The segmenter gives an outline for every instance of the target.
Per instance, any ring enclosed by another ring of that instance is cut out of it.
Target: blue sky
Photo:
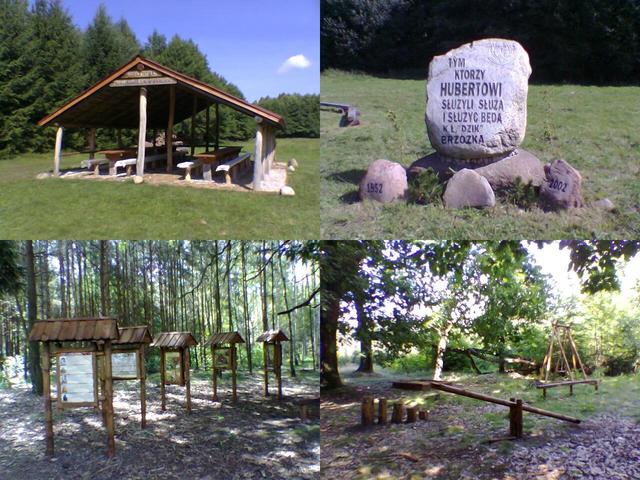
[[[108,12],[114,21],[124,17],[135,33],[141,43],[145,43],[150,33],[155,29],[169,40],[174,34],[193,39],[208,59],[210,68],[238,86],[250,102],[264,96],[274,96],[280,93],[319,93],[319,0],[153,0],[61,0],[64,6],[72,17],[75,24],[84,30],[91,22],[100,3],[105,3]]]

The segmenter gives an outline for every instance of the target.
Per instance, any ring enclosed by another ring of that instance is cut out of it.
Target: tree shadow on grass
[[[330,174],[327,178],[333,181],[343,183],[348,183],[355,186],[358,186],[360,181],[365,175],[365,170],[359,169],[353,169]],[[359,202],[358,189],[350,190],[339,197],[340,202],[344,204],[353,204]]]

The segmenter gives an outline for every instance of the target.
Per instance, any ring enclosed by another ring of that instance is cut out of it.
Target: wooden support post
[[[543,399],[546,399],[547,393],[547,389],[546,388],[542,389],[543,391]]]
[[[195,121],[197,109],[197,96],[194,95],[193,100],[193,104],[191,121],[190,140],[190,153],[192,157],[195,152]]]
[[[211,348],[212,360],[213,364],[212,371],[213,395],[212,400],[214,401],[218,401],[217,388],[217,369],[215,366],[215,346],[212,345]]]
[[[108,435],[108,443],[107,456],[112,458],[115,454],[115,431],[113,405],[113,390],[112,367],[112,349],[111,340],[105,340],[104,347],[104,364],[105,386],[105,399],[103,405],[105,412],[107,433]]]
[[[269,344],[267,343],[263,343],[263,354],[264,376],[264,396],[267,397],[269,396],[268,383],[268,352]]]
[[[512,438],[516,436],[516,406],[510,406],[509,409],[509,434]],[[515,398],[510,398],[510,402],[515,402]]]
[[[231,344],[230,351],[231,368],[232,380],[232,403],[237,403],[237,387],[236,370],[237,366],[236,355],[236,348],[235,344]]]
[[[569,386],[570,394],[572,397],[573,393],[573,385],[571,384]]]
[[[46,455],[52,457],[54,453],[53,423],[52,410],[51,390],[50,383],[50,346],[48,342],[43,342],[43,350],[41,358],[42,362],[43,388],[44,410],[46,438]]]
[[[92,127],[89,131],[88,143],[89,145],[89,159],[93,159],[95,158],[96,138],[96,129]]]
[[[139,121],[138,144],[136,167],[136,176],[140,177],[144,177],[145,153],[146,134],[147,112],[147,91],[145,87],[141,87],[139,97]]]
[[[371,396],[366,396],[362,399],[361,418],[361,424],[364,426],[370,426],[374,424],[374,398]]]
[[[415,423],[417,419],[417,413],[418,409],[414,406],[415,407],[408,407],[407,410],[407,418],[406,422],[409,423]]]
[[[161,385],[160,383],[161,399],[161,410],[164,411],[166,410],[166,397],[165,390],[166,374],[165,370],[166,366],[165,353],[165,348],[161,347],[160,367]]]
[[[517,399],[511,398],[511,400],[517,404],[515,406],[511,406],[509,414],[510,422],[510,436],[517,438],[522,438],[523,434],[523,403],[521,399]]]
[[[209,152],[210,129],[210,105],[208,105],[206,109],[206,124],[205,145],[205,152]]]
[[[281,372],[282,360],[282,351],[280,343],[274,343],[274,363],[277,383],[278,385],[278,399],[282,401],[282,376]]]
[[[379,398],[378,411],[378,424],[382,425],[386,425],[388,422],[388,412],[387,414],[388,401],[387,399],[381,398],[380,400]]]
[[[216,123],[215,144],[215,150],[219,150],[219,138],[220,124],[219,109],[219,105],[220,104],[216,103]]]
[[[559,349],[561,353],[567,371],[571,380],[574,380],[574,378],[572,370],[568,360],[566,356],[560,335],[559,335],[556,330],[556,337],[559,345]]]
[[[146,379],[145,358],[144,345],[139,347],[138,354],[140,384],[141,417],[141,427],[143,430],[146,426]]]
[[[523,403],[522,399],[516,399],[516,421],[517,425],[516,430],[516,438],[523,438]]]
[[[191,392],[190,388],[191,384],[190,379],[190,352],[189,348],[183,348],[184,364],[184,371],[186,386],[186,394],[187,410],[190,415],[192,410],[191,405]]]
[[[263,171],[265,176],[269,174],[271,165],[269,161],[270,159],[271,146],[272,136],[272,128],[269,126],[265,126],[264,131],[264,137],[263,141],[264,145],[264,150],[263,159],[264,157]]]
[[[253,191],[258,191],[262,190],[263,170],[263,142],[264,128],[262,124],[258,122],[256,133],[255,146],[254,163],[253,186]]]
[[[203,175],[203,179],[208,181],[212,181],[212,168],[210,163],[203,163],[202,166]]]
[[[420,420],[424,420],[424,421],[428,420],[428,416],[429,412],[428,410],[421,410],[418,412],[418,416]]]
[[[166,133],[165,136],[165,142],[167,158],[167,172],[170,173],[173,171],[173,129],[175,109],[175,85],[170,85],[169,90],[169,115]]]
[[[392,423],[402,423],[404,415],[404,406],[402,401],[397,401],[393,403],[392,418]]]
[[[53,172],[54,176],[59,176],[60,172],[61,153],[62,147],[63,132],[64,130],[62,126],[59,126],[57,130],[56,135],[54,154],[54,170]]]

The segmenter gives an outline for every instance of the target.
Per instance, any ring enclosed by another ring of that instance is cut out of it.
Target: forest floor
[[[262,375],[247,375],[238,385],[238,404],[230,404],[230,382],[226,374],[218,393],[223,403],[211,402],[212,385],[205,375],[192,379],[192,415],[186,413],[184,387],[168,386],[167,411],[161,412],[159,383],[152,376],[147,383],[147,428],[140,429],[139,383],[135,381],[115,382],[114,408],[115,412],[116,454],[111,460],[106,457],[106,434],[97,410],[84,408],[59,411],[54,408],[54,428],[55,456],[49,460],[45,455],[45,437],[42,400],[25,388],[0,389],[0,479],[141,479],[301,479],[319,479],[320,448],[318,410],[312,411],[312,418],[303,423],[298,416],[298,407],[291,404],[293,398],[318,396],[318,373],[300,373],[297,379],[283,377],[283,403],[272,396],[266,400],[262,394]]]
[[[580,171],[585,203],[608,197],[617,207],[614,213],[591,207],[556,213],[543,211],[535,205],[525,210],[504,198],[492,209],[446,209],[440,204],[419,205],[400,202],[385,205],[370,201],[358,201],[358,185],[370,163],[378,159],[389,159],[407,167],[416,160],[433,152],[427,137],[425,122],[426,70],[423,78],[386,78],[329,70],[321,76],[321,101],[351,103],[361,111],[361,126],[339,128],[339,114],[321,110],[321,163],[322,193],[321,198],[322,238],[350,239],[419,238],[457,239],[463,238],[538,239],[589,238],[636,238],[639,232],[640,218],[640,144],[638,137],[640,110],[640,87],[602,87],[571,85],[529,85],[526,138],[521,146],[546,163],[559,158],[564,159]]]
[[[518,480],[541,479],[640,479],[640,375],[602,378],[598,393],[591,386],[579,385],[574,388],[574,395],[570,397],[566,388],[551,389],[545,401],[533,385],[534,377],[523,377],[517,374],[470,375],[449,373],[445,379],[465,388],[506,399],[516,397],[539,408],[578,417],[583,421],[578,425],[524,412],[524,438],[516,441],[486,442],[509,434],[508,410],[502,406],[442,392],[415,392],[391,388],[391,376],[387,374],[359,375],[345,369],[343,373],[345,387],[332,391],[322,391],[321,418],[322,478],[331,479],[336,478],[393,480],[442,479]],[[430,411],[428,421],[364,428],[360,426],[360,401],[365,394],[422,406]],[[392,379],[402,379],[410,376],[397,374]],[[424,374],[414,378],[429,378]]]
[[[287,172],[287,182],[295,191],[295,196],[287,197],[271,192],[233,191],[229,189],[178,188],[173,185],[160,185],[147,182],[141,185],[134,185],[132,177],[122,181],[87,181],[81,178],[35,178],[40,174],[51,171],[53,166],[53,154],[26,154],[0,160],[0,237],[6,239],[39,238],[145,238],[164,239],[187,238],[201,239],[216,238],[251,239],[318,238],[320,230],[319,207],[319,138],[288,139],[278,139],[277,160],[284,163],[295,157],[299,165],[295,172]],[[61,170],[77,169],[86,155],[76,154],[62,157]],[[253,152],[253,141],[238,142],[246,152]]]

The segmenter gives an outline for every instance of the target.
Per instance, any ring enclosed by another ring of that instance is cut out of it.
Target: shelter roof
[[[163,332],[156,336],[151,346],[157,347],[176,348],[182,348],[197,345],[197,341],[191,332]]]
[[[38,125],[58,124],[62,126],[84,128],[139,128],[139,86],[147,86],[147,128],[166,128],[169,114],[170,87],[175,86],[175,102],[174,123],[178,123],[192,116],[194,105],[194,94],[197,98],[196,112],[204,110],[213,103],[219,103],[250,116],[259,118],[275,126],[284,127],[285,123],[282,116],[232,95],[227,92],[138,55],[106,77],[39,121]]]
[[[86,341],[109,340],[115,340],[119,338],[119,332],[115,318],[101,318],[52,319],[35,322],[29,336],[29,341],[40,341],[44,342],[61,341]]]
[[[119,329],[120,337],[112,343],[117,345],[132,344],[142,344],[140,343],[150,344],[153,339],[149,329],[147,326],[134,326],[130,327],[120,327]]]
[[[237,332],[220,332],[212,335],[204,344],[208,346],[213,346],[225,344],[244,343],[245,342],[241,335]]]
[[[260,341],[266,343],[275,343],[289,340],[288,338],[282,330],[267,330],[257,338],[256,341]]]

